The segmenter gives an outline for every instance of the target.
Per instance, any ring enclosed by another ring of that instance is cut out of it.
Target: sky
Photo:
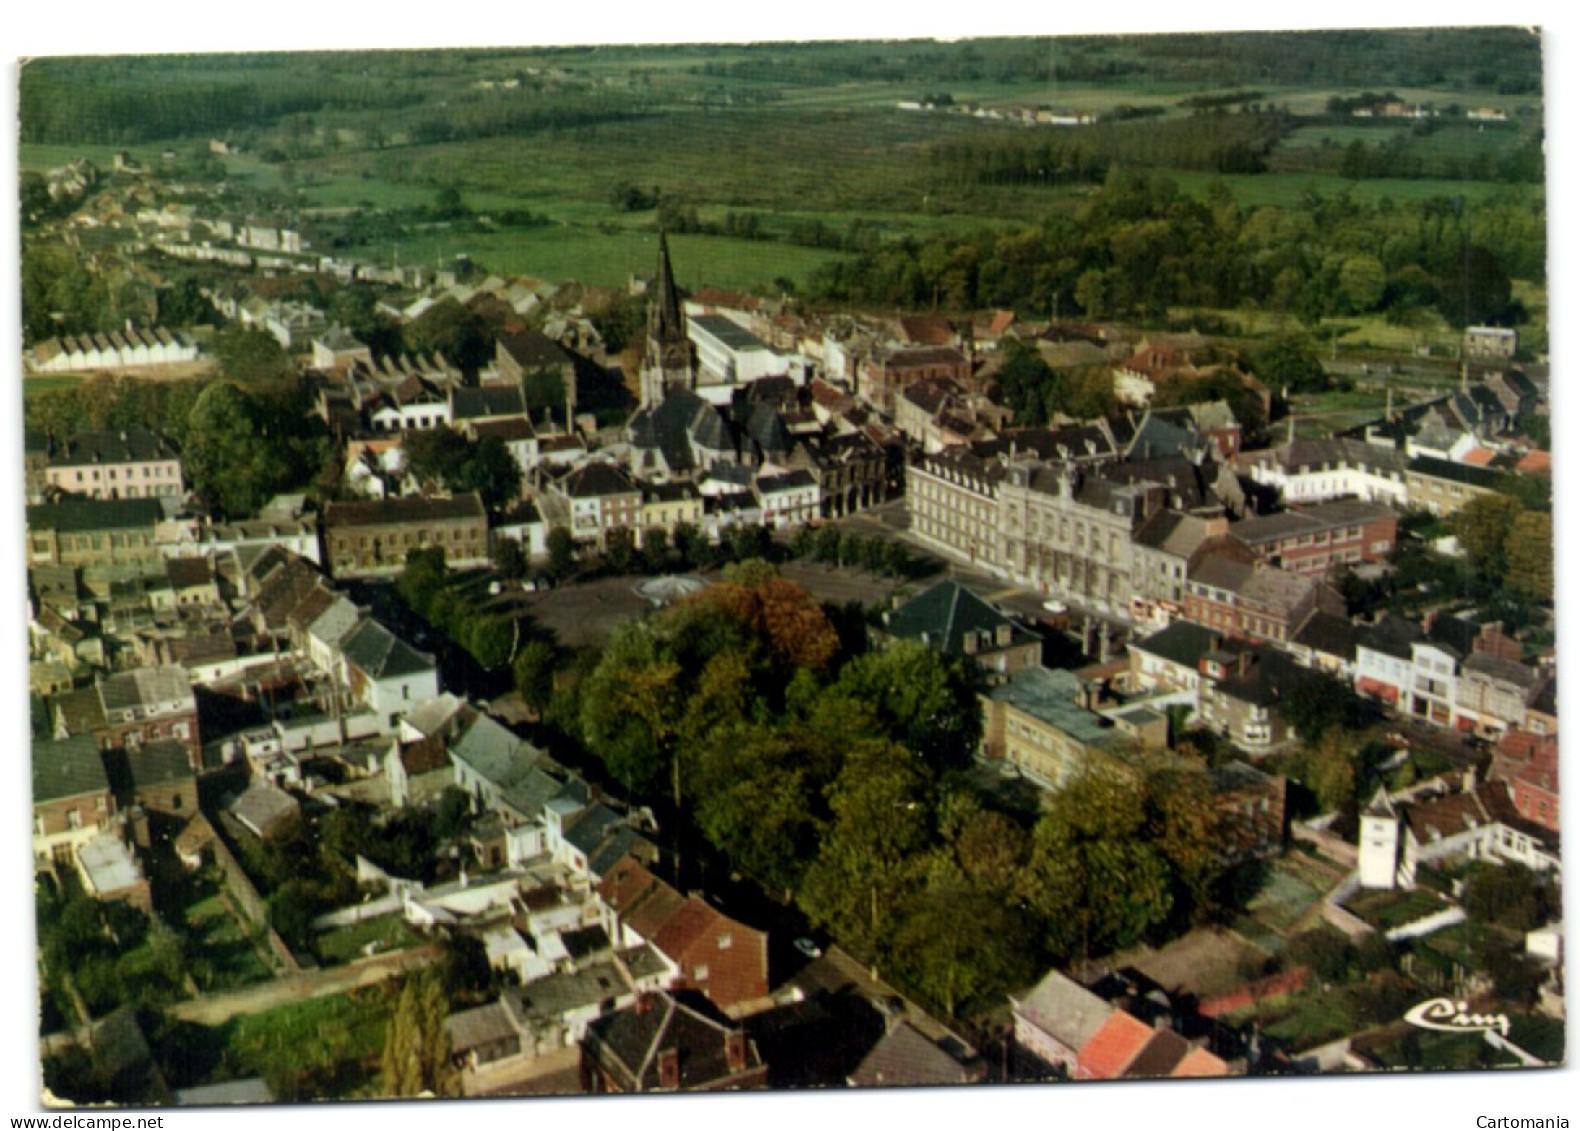
[[[1548,72],[1551,343],[1559,372],[1572,339],[1568,330],[1573,261],[1576,82],[1567,68],[1580,65],[1580,18],[1554,0],[1523,0],[1497,5],[1450,0],[1389,5],[1333,0],[1322,5],[1113,3],[1087,4],[900,5],[812,0],[790,5],[732,2],[553,4],[481,0],[453,10],[441,5],[339,5],[283,0],[260,6],[194,2],[128,4],[81,0],[62,8],[36,3],[6,15],[0,37],[14,68],[0,92],[0,119],[16,121],[16,60],[41,55],[301,49],[855,38],[967,37],[1316,27],[1517,25],[1543,28]],[[1483,1127],[1482,1118],[1580,1116],[1572,1071],[1232,1082],[719,1097],[631,1101],[548,1100],[471,1103],[451,1111],[481,1126],[573,1120],[584,1129],[635,1123],[658,1130],[746,1120],[777,1131],[829,1126],[886,1124],[960,1128],[987,1121],[1056,1121],[1058,1125],[1306,1131],[1349,1123],[1369,1131],[1381,1123],[1446,1131]],[[0,965],[13,1005],[0,1022],[0,1118],[39,1110],[33,1005],[26,686],[20,411],[0,413],[0,441],[15,454],[0,460],[0,570],[15,599],[6,604],[0,640],[10,641],[0,699],[10,749],[8,817],[0,821],[0,911],[13,925],[0,942]],[[10,348],[2,367],[13,391],[20,376],[17,237],[14,218],[1,227],[0,311]],[[314,1129],[370,1115],[404,1129],[436,1115],[421,1104],[354,1108],[320,1106],[292,1109],[288,1117]],[[176,1129],[277,1118],[278,1112],[168,1114],[164,1126]],[[1560,611],[1580,525],[1558,504]],[[1555,401],[1558,488],[1570,479],[1561,437],[1571,407],[1560,375]],[[15,135],[8,133],[0,157],[0,180],[15,185]],[[1561,634],[1567,650],[1572,618],[1564,614]]]

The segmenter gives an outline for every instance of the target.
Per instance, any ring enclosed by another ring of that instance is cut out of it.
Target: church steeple
[[[660,231],[659,262],[648,312],[647,342],[641,377],[642,402],[644,407],[656,406],[670,388],[694,388],[696,367],[695,350],[687,332],[686,319],[674,278],[667,241],[667,234]]]

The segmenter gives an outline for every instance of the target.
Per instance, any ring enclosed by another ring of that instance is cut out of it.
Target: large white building
[[[696,393],[715,404],[728,404],[736,388],[766,377],[790,376],[797,368],[795,359],[779,353],[744,327],[722,313],[688,312],[687,333],[696,350],[697,364]]]

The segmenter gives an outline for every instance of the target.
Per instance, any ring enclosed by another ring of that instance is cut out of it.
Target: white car
[[[1064,602],[1057,600],[1050,600],[1044,603],[1043,608],[1047,611],[1057,614],[1062,614],[1068,612],[1068,607]]]
[[[815,959],[821,957],[823,951],[809,938],[803,937],[795,940],[793,944],[795,949],[809,959]]]

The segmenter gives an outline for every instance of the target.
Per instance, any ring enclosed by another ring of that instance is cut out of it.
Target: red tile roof
[[[1550,473],[1552,466],[1551,453],[1538,449],[1533,449],[1520,459],[1516,465],[1517,471],[1532,473]]]
[[[1186,1055],[1174,1069],[1170,1075],[1176,1078],[1191,1078],[1224,1076],[1229,1074],[1228,1064],[1217,1056],[1203,1048],[1196,1048]]]
[[[1153,1037],[1154,1029],[1123,1011],[1115,1011],[1078,1052],[1076,1074],[1078,1078],[1093,1079],[1115,1079],[1124,1071]]]

